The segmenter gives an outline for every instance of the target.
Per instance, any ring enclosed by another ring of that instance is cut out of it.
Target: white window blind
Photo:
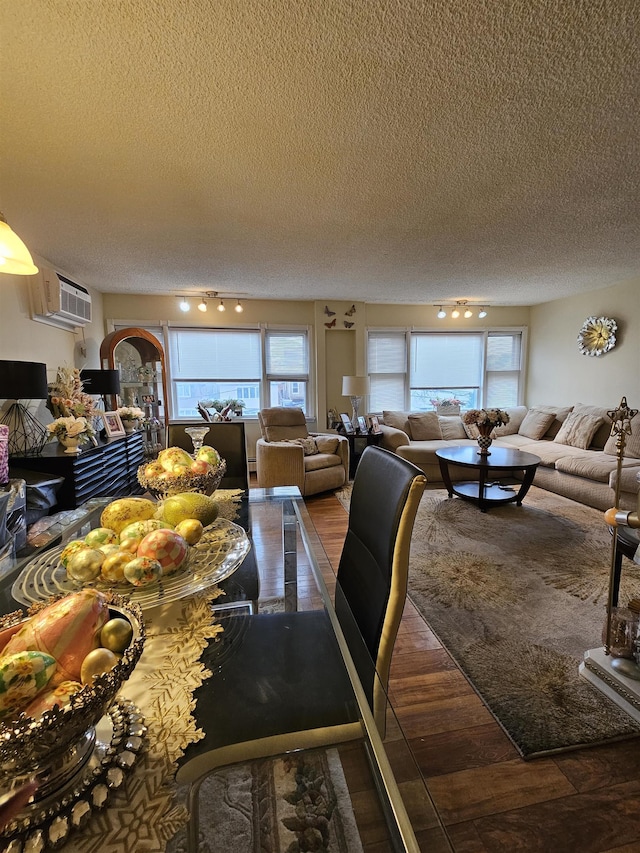
[[[283,377],[295,377],[304,380],[308,379],[309,368],[308,337],[306,331],[283,331],[267,330],[265,334],[265,351],[266,371],[268,378]]]
[[[393,410],[405,408],[405,382],[407,370],[407,345],[405,332],[386,331],[371,331],[368,336],[368,371],[370,379],[369,411],[374,412],[381,412],[385,409]]]
[[[261,345],[260,332],[256,330],[170,329],[169,334],[172,380],[200,379],[207,380],[261,380]]]
[[[490,406],[503,407],[514,406],[518,404],[520,396],[521,366],[522,350],[522,332],[497,332],[488,333],[487,344],[486,403]]]
[[[410,382],[411,388],[458,388],[481,387],[483,368],[483,348],[484,338],[483,334],[421,333],[414,333],[411,337],[411,373]]]

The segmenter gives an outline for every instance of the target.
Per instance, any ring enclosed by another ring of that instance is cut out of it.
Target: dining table
[[[186,790],[175,781],[178,770],[206,738],[207,719],[199,712],[198,694],[205,686],[215,698],[217,669],[234,664],[231,650],[256,604],[243,591],[241,578],[259,575],[258,613],[321,611],[334,632],[353,691],[353,700],[361,721],[361,736],[356,742],[334,746],[331,752],[331,786],[352,836],[341,830],[331,850],[349,853],[375,845],[376,850],[417,851],[421,850],[401,792],[411,791],[413,809],[431,818],[430,833],[438,833],[438,850],[451,849],[424,787],[420,789],[424,803],[416,802],[420,774],[389,702],[385,739],[379,733],[333,606],[336,573],[327,555],[297,487],[217,490],[219,517],[215,524],[240,529],[247,542],[238,559],[216,552],[211,562],[226,561],[224,578],[195,583],[190,577],[164,598],[162,587],[154,600],[149,587],[141,601],[146,636],[142,656],[118,696],[143,735],[135,740],[137,749],[114,743],[113,723],[106,719],[97,724],[91,783],[65,782],[55,796],[49,796],[47,818],[30,806],[19,817],[20,833],[7,835],[10,853],[46,849],[47,843],[73,853],[132,853],[140,850],[170,853],[184,849],[188,813]],[[75,510],[53,516],[31,535],[26,550],[0,566],[0,615],[27,608],[54,590],[60,571],[58,556],[64,545],[100,525],[102,510],[114,497],[94,499]],[[238,828],[213,809],[215,844],[201,849],[250,852],[249,842],[237,839]],[[296,837],[286,829],[292,822],[283,812],[276,828],[289,843]],[[255,828],[258,822],[248,817],[246,823]],[[259,837],[250,842],[261,850]],[[99,784],[105,796],[96,796]]]

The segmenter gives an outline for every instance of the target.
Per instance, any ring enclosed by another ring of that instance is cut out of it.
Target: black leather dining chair
[[[198,850],[198,796],[201,783],[213,771],[227,765],[302,749],[325,746],[362,737],[363,725],[355,696],[328,613],[324,609],[237,617],[223,633],[222,643],[210,643],[201,660],[214,675],[194,692],[196,721],[205,738],[188,746],[177,770],[177,783],[189,785],[190,824],[188,830],[189,850]],[[427,479],[415,465],[385,450],[371,446],[363,452],[353,485],[347,532],[339,564],[334,608],[379,731],[384,736],[386,715],[386,692],[392,653],[406,597],[410,543],[417,510]]]

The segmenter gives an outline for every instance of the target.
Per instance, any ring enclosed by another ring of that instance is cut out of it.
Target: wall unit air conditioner
[[[42,267],[37,274],[30,278],[29,287],[32,315],[33,320],[68,329],[86,325],[92,321],[92,305],[91,296],[87,289],[49,268]]]

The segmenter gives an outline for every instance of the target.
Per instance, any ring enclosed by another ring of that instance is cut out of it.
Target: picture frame
[[[340,416],[343,428],[345,433],[349,435],[354,435],[355,431],[354,427],[350,418],[346,413],[341,413]]]
[[[364,416],[359,416],[357,417],[359,432],[362,434],[368,434],[368,429],[366,419]]]
[[[374,414],[368,415],[370,427],[370,432],[373,434],[380,434],[381,430],[378,415]]]
[[[115,411],[111,411],[102,413],[102,417],[106,434],[108,438],[124,436],[126,433],[119,414]]]
[[[147,395],[142,395],[142,398],[143,404],[152,404],[156,403],[154,395],[150,394],[145,394]]]

